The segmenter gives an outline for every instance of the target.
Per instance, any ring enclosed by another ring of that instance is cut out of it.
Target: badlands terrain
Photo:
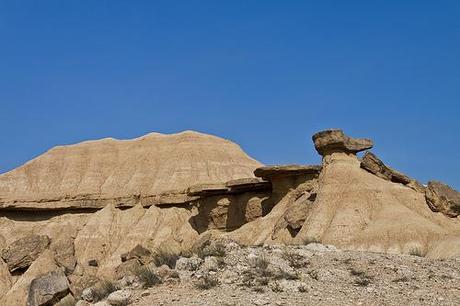
[[[434,180],[425,185],[387,165],[370,151],[373,146],[373,140],[349,137],[340,130],[326,130],[313,135],[313,144],[321,159],[319,165],[290,165],[264,166],[243,152],[238,145],[218,137],[189,131],[170,135],[154,133],[132,140],[105,139],[54,148],[13,171],[0,175],[0,305],[310,305],[401,305],[460,305],[460,193],[440,182]]]

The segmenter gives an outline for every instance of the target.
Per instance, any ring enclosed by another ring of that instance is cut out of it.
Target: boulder
[[[27,301],[27,306],[31,306],[52,305],[56,303],[61,299],[66,296],[69,292],[69,284],[67,279],[63,271],[57,270],[58,271],[53,271],[43,276],[37,278],[32,281],[30,285],[29,290]]]
[[[287,209],[285,215],[284,214],[284,219],[291,229],[296,230],[300,229],[303,225],[307,217],[310,210],[310,209],[307,205],[303,204],[294,203],[294,205],[293,205]]]
[[[116,279],[121,279],[125,276],[129,276],[134,275],[136,271],[137,271],[141,268],[142,264],[139,260],[134,258],[135,259],[130,259],[122,262],[115,270]]]
[[[361,162],[360,166],[364,169],[383,179],[393,182],[400,183],[420,192],[424,192],[424,188],[421,184],[404,174],[387,166],[374,154],[370,152],[366,152]]]
[[[12,243],[6,248],[2,251],[1,256],[7,265],[10,272],[23,269],[28,268],[39,255],[46,249],[50,242],[48,236],[44,235],[34,235],[32,234],[17,240]]]
[[[354,154],[361,151],[367,150],[373,147],[373,141],[369,139],[357,138],[352,138],[344,134],[343,130],[335,129],[331,129],[318,132],[319,133],[314,134],[312,138],[316,149],[319,154],[323,156],[338,152],[352,153]]]
[[[137,244],[133,249],[128,252],[121,255],[121,258],[122,262],[128,261],[133,259],[137,259],[138,260],[143,264],[148,264],[152,259],[152,253],[141,245]]]
[[[201,258],[195,256],[188,258],[184,257],[180,257],[176,262],[176,270],[192,271],[196,271],[201,265],[203,261]]]
[[[107,301],[110,305],[117,306],[127,305],[129,301],[131,295],[130,291],[126,290],[118,290],[111,293],[110,294],[107,298]]]
[[[450,217],[457,217],[460,213],[460,192],[453,189],[447,185],[440,182],[434,181],[430,181],[426,189],[425,194],[426,200],[428,205],[432,210],[436,212],[440,212]]]
[[[206,256],[202,267],[204,270],[205,271],[218,271],[219,267],[219,263],[218,259],[214,256]]]
[[[295,176],[312,175],[317,176],[320,172],[322,167],[317,165],[280,165],[276,166],[268,166],[257,168],[254,172],[255,176],[263,178],[269,180],[278,177]]]

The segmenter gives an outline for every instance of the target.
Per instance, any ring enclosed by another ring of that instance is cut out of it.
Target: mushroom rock
[[[343,131],[339,129],[331,129],[318,132],[319,133],[314,134],[312,138],[316,149],[319,154],[323,156],[338,152],[350,153],[355,154],[361,151],[367,150],[373,147],[373,141],[369,139],[359,138],[353,138],[345,135]]]

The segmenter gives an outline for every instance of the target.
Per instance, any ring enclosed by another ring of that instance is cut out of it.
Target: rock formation
[[[404,174],[385,165],[377,156],[370,152],[366,152],[363,157],[360,167],[372,173],[381,178],[392,182],[399,183],[407,186],[417,191],[424,192],[425,190],[424,186]]]
[[[27,306],[33,306],[52,305],[58,302],[69,293],[69,284],[67,279],[65,275],[61,270],[57,270],[35,279],[31,282],[28,295]]]
[[[16,240],[2,251],[1,256],[4,261],[7,265],[10,272],[14,272],[17,270],[24,269],[30,266],[47,247],[49,244],[49,240],[48,236],[44,235],[29,235],[25,237],[17,240]]]
[[[361,139],[353,138],[346,136],[342,130],[336,129],[331,129],[329,130],[322,131],[313,135],[313,140],[315,147],[319,154],[323,156],[334,153],[334,152],[355,153],[369,149],[373,147],[373,142],[368,139]]]
[[[427,188],[386,165],[372,153],[367,152],[361,161],[355,153],[372,148],[372,140],[348,137],[340,130],[327,130],[313,135],[314,148],[322,155],[321,165],[298,165],[264,166],[248,156],[235,144],[217,137],[191,132],[172,135],[151,134],[137,139],[124,141],[108,139],[55,148],[18,168],[0,176],[0,304],[4,305],[45,304],[70,294],[78,299],[84,290],[105,279],[118,279],[147,264],[160,249],[177,254],[195,249],[209,239],[215,238],[234,241],[244,245],[301,244],[318,241],[348,250],[362,250],[392,253],[410,253],[414,248],[427,257],[438,258],[460,256],[459,193],[440,183],[430,183]]]
[[[441,212],[446,215],[452,217],[457,217],[460,213],[460,193],[454,190],[447,185],[440,182],[430,181],[426,190],[426,199],[429,206],[433,211],[437,212]]]

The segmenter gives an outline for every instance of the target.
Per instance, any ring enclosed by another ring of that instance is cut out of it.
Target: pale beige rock
[[[170,190],[186,190],[190,185],[220,182],[253,176],[254,169],[262,165],[241,151],[238,145],[224,139],[191,131],[176,134],[166,135],[155,133],[131,140],[104,139],[96,141],[89,141],[74,145],[56,147],[13,171],[0,175],[0,207],[31,209],[97,208],[109,204],[126,204],[120,202],[130,202],[128,206],[134,206],[139,196],[148,196],[163,193]],[[123,198],[130,195],[135,197]]]
[[[48,247],[50,241],[48,236],[44,235],[29,235],[25,237],[17,240],[16,240],[1,252],[1,256],[6,263],[11,273],[17,270],[24,269],[30,266],[35,259]]]
[[[13,279],[10,273],[6,264],[1,258],[0,261],[0,300],[6,292],[10,289],[13,283]]]
[[[432,248],[438,241],[439,237],[460,232],[460,222],[432,213],[425,202],[424,195],[402,185],[382,180],[360,168],[360,162],[356,157],[345,154],[336,153],[324,158],[323,170],[319,179],[320,188],[312,210],[297,237],[306,240],[313,239],[342,248],[358,250],[366,250],[395,253],[402,253],[406,251],[408,245],[416,243],[427,249]]]
[[[408,253],[415,244],[428,256],[438,257],[451,256],[460,256],[460,248],[452,251],[441,245],[454,239],[446,237],[457,237],[460,232],[460,220],[433,213],[426,204],[423,194],[403,185],[383,180],[360,168],[360,162],[356,156],[345,153],[334,153],[324,157],[322,171],[319,177],[316,197],[299,232],[292,233],[287,229],[288,224],[284,218],[288,210],[304,191],[305,187],[301,184],[282,198],[269,214],[243,226],[226,235],[245,245],[252,245],[286,243],[302,243],[312,241],[319,241],[337,246],[344,249],[373,251],[395,253]]]
[[[142,264],[148,264],[152,259],[152,252],[142,246],[138,244],[132,249],[128,252],[121,255],[121,259],[123,262],[126,261],[130,260],[135,259],[139,260]]]

